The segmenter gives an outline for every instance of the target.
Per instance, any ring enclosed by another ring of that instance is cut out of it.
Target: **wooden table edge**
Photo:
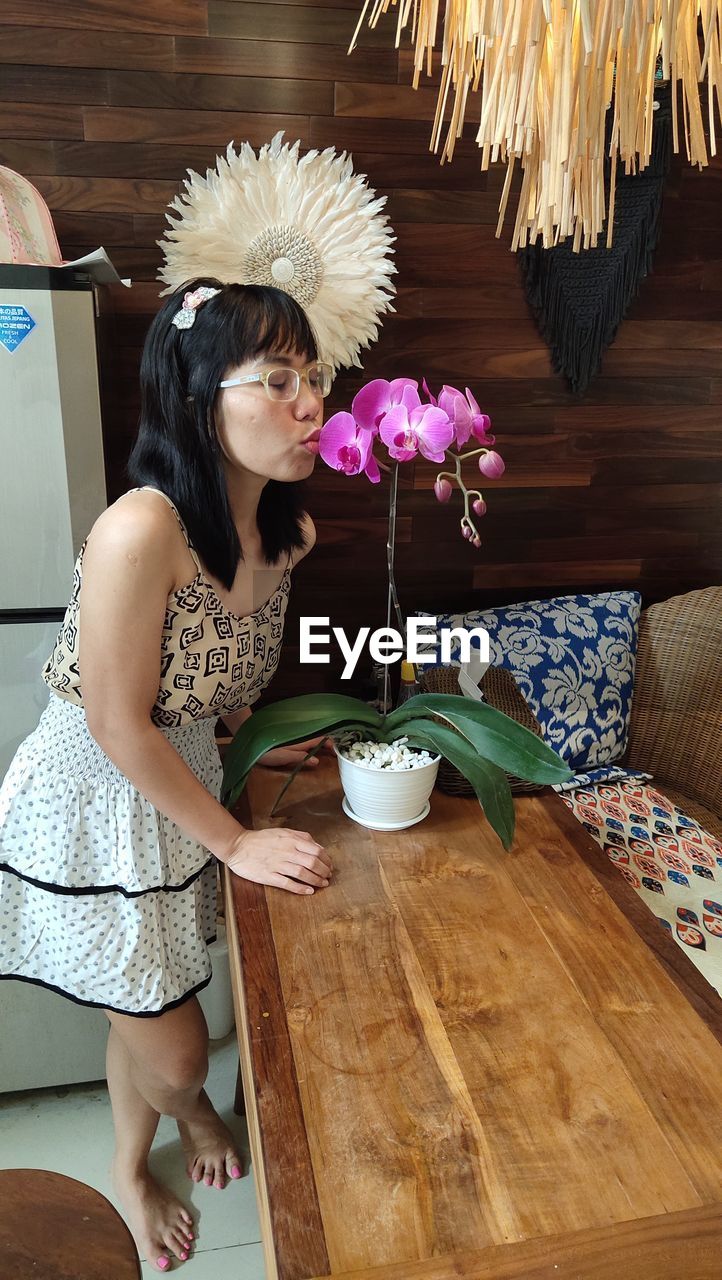
[[[330,1269],[314,1171],[305,1126],[290,1035],[286,1019],[266,893],[264,886],[236,876],[226,868],[224,882],[227,907],[230,967],[246,1114],[254,1172],[267,1280],[288,1280],[299,1275],[292,1244],[287,1250],[289,1214],[282,1205],[275,1209],[270,1194],[261,1117],[263,1095],[259,1106],[258,1085],[258,1062],[254,1057],[248,984],[244,972],[244,950],[239,931],[239,919],[243,911],[255,911],[261,927],[254,932],[254,944],[264,977],[264,991],[256,993],[266,1004],[270,993],[277,993],[280,1009],[262,1010],[262,1035],[279,1048],[281,1061],[291,1065],[292,1085],[283,1096],[284,1119],[295,1180],[304,1187],[303,1225],[298,1246],[303,1257],[314,1261],[306,1269],[304,1280],[318,1271]],[[254,827],[247,789],[233,812],[246,828]]]
[[[266,1273],[266,1280],[278,1280],[278,1266],[273,1240],[272,1221],[263,1150],[263,1144],[255,1089],[252,1085],[255,1078],[244,980],[240,960],[241,956],[236,915],[233,873],[225,867],[226,901],[230,906],[227,923],[231,980],[247,1124]]]

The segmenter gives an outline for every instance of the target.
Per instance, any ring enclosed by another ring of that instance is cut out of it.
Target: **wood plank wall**
[[[722,161],[699,173],[676,157],[666,193],[662,240],[654,267],[591,388],[580,400],[555,373],[524,302],[517,262],[495,232],[502,168],[482,176],[474,143],[465,137],[453,164],[442,168],[426,150],[436,91],[410,89],[410,54],[393,50],[392,18],[375,33],[364,30],[354,55],[345,54],[358,11],[356,0],[321,3],[230,0],[4,0],[0,10],[0,161],[30,176],[49,202],[66,257],[104,244],[121,272],[133,276],[133,291],[114,290],[115,323],[104,329],[103,357],[106,434],[111,499],[125,489],[123,470],[137,420],[137,367],[145,329],[156,306],[164,211],[188,167],[204,172],[230,139],[261,145],[279,128],[304,146],[348,148],[373,186],[388,196],[388,210],[397,235],[398,303],[377,347],[366,357],[364,376],[426,375],[430,382],[468,383],[490,415],[508,468],[502,482],[488,483],[484,546],[475,553],[457,535],[457,508],[437,506],[431,493],[435,468],[425,464],[404,473],[396,563],[403,607],[443,609],[538,597],[577,589],[640,588],[646,602],[722,580],[722,544],[719,515],[722,498]],[[349,631],[385,623],[385,492],[361,479],[338,479],[318,463],[308,499],[319,529],[319,547],[298,571],[282,666],[273,694],[334,684],[339,667],[297,667],[297,614],[326,614]],[[347,406],[360,381],[356,375],[340,378],[330,407]]]

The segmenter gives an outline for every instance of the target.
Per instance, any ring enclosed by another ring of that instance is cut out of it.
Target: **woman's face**
[[[269,397],[262,382],[252,382],[219,390],[216,402],[215,419],[217,436],[226,461],[233,469],[267,479],[288,482],[304,479],[313,471],[316,453],[308,447],[308,441],[317,441],[323,421],[323,398],[311,390],[307,380],[301,378],[297,398],[289,401],[275,401]],[[310,357],[292,352],[269,351],[244,364],[227,368],[223,381],[275,368],[303,370],[310,362]]]

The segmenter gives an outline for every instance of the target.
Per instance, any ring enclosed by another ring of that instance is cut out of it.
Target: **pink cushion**
[[[0,166],[0,262],[18,264],[43,265],[62,265],[62,258],[51,216],[42,196],[28,180],[7,167]]]
[[[591,833],[620,872],[694,962],[709,983],[722,993],[722,844],[648,782],[627,780],[568,792],[561,797],[579,821]]]

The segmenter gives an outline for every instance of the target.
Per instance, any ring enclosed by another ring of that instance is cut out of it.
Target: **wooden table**
[[[430,818],[403,833],[368,832],[342,815],[336,765],[326,759],[318,770],[295,779],[277,823],[311,832],[333,855],[336,871],[329,889],[304,897],[231,878],[231,947],[246,1101],[269,1280],[342,1280],[512,1280],[718,1280],[722,1273],[722,1023],[720,1000],[554,793],[518,799],[515,847],[505,854],[475,802],[434,793]],[[277,773],[260,769],[250,779],[250,802],[256,826],[263,826],[280,784]]]

